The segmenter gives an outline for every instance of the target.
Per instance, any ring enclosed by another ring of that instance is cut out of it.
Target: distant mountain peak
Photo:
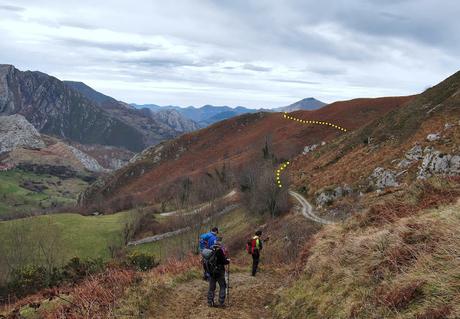
[[[315,110],[320,108],[326,105],[327,104],[317,99],[312,97],[307,97],[309,98],[305,98],[287,106],[274,109],[275,111],[284,112],[290,112],[300,110]]]

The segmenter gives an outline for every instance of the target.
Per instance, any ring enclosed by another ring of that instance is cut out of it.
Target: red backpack
[[[248,240],[246,246],[246,250],[248,254],[253,254],[254,252],[254,250],[257,244],[257,239],[256,239],[253,238]]]

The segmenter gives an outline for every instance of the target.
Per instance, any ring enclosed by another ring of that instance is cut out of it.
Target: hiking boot
[[[218,305],[215,305],[215,307],[219,308],[223,308],[221,309],[226,308],[226,305],[223,303],[222,303]]]
[[[214,302],[208,302],[208,307],[215,307],[215,306]]]

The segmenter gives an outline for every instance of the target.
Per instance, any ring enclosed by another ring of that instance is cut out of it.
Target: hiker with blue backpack
[[[225,255],[224,251],[222,247],[222,238],[218,237],[215,242],[213,246],[209,248],[205,248],[202,250],[203,262],[204,267],[208,277],[209,282],[209,286],[207,298],[209,307],[216,307],[225,308],[225,302],[227,285],[225,275],[225,265],[229,265],[230,261]],[[219,292],[218,305],[214,301],[215,293],[217,282],[219,285]]]
[[[217,240],[217,236],[219,232],[217,227],[213,227],[210,232],[205,233],[201,235],[200,234],[199,246],[199,250],[202,255],[204,249],[210,249],[213,247]],[[209,277],[205,267],[205,260],[203,257],[203,261],[202,259],[204,273],[203,276],[203,280],[208,280]]]

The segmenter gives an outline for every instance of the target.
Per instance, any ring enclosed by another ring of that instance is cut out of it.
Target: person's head
[[[255,233],[256,236],[261,236],[262,235],[262,231],[261,230],[257,230]]]
[[[220,233],[219,232],[217,227],[213,227],[211,230],[212,233],[216,234]]]

